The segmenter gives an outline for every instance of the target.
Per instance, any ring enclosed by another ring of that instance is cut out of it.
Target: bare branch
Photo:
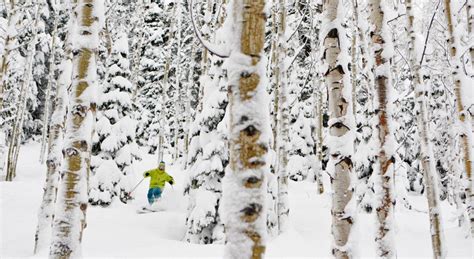
[[[387,24],[389,24],[394,21],[406,15],[407,14],[399,14],[398,16],[392,19],[387,21]]]
[[[196,26],[193,13],[193,0],[190,0],[189,7],[190,16],[193,27],[193,29],[198,39],[202,46],[208,50],[211,54],[217,56],[221,58],[228,58],[230,55],[230,50],[226,49],[225,50],[225,46],[213,44],[205,40]]]
[[[436,15],[440,4],[441,2],[441,0],[439,0],[435,10],[432,17],[428,28],[427,33],[425,40],[424,48],[422,54],[420,62],[420,66],[423,62],[423,61],[427,47],[427,43],[429,38],[430,32],[431,29]]]

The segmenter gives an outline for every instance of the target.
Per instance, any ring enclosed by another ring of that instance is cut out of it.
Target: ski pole
[[[136,185],[128,194],[131,195],[132,192],[142,183],[145,178],[145,177],[141,179]]]

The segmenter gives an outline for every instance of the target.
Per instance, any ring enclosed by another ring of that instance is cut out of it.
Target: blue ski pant
[[[157,200],[161,197],[162,192],[161,188],[150,188],[147,196],[149,204],[151,205]]]

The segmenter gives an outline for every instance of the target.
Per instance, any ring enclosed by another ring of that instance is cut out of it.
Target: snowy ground
[[[136,193],[136,199],[129,205],[116,204],[108,208],[89,207],[87,215],[88,225],[83,236],[83,256],[88,257],[124,257],[129,258],[152,257],[223,257],[223,245],[194,245],[181,241],[185,232],[185,216],[186,200],[182,195],[182,186],[185,175],[178,167],[169,167],[168,171],[175,179],[177,183],[173,188],[167,187],[163,195],[162,205],[167,211],[147,214],[137,214],[135,209],[146,203],[147,183],[140,186]],[[27,144],[22,148],[17,177],[14,182],[0,182],[0,258],[32,257],[37,214],[42,195],[45,167],[38,162],[39,144]],[[330,194],[317,195],[315,186],[310,183],[292,183],[290,189],[291,214],[290,218],[291,226],[289,232],[268,242],[267,257],[295,258],[300,257],[329,257],[331,242],[330,227],[331,223],[330,212]],[[400,209],[396,214],[396,237],[397,258],[413,257],[431,257],[428,214]],[[465,233],[458,228],[453,218],[454,212],[449,207],[443,206],[443,217],[445,224],[445,236],[449,257],[466,258],[473,258],[473,242],[465,237]],[[374,257],[374,215],[359,214],[357,219],[358,253],[361,257]],[[156,166],[156,159],[150,156],[136,165],[137,183],[142,171]],[[426,210],[426,200],[422,197],[411,197],[411,201],[417,208]],[[44,250],[37,256],[46,257],[48,252]]]

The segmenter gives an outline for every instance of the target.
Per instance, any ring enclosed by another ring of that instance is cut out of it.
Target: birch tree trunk
[[[324,185],[322,181],[322,177],[323,167],[322,165],[323,161],[323,144],[324,146],[323,139],[323,114],[324,116],[323,107],[323,90],[320,82],[318,81],[316,91],[316,103],[317,101],[316,110],[316,115],[317,129],[316,136],[317,142],[317,146],[318,174],[318,181],[317,179],[318,186],[318,190],[319,194],[324,193]]]
[[[181,28],[182,22],[181,18],[182,14],[180,7],[182,6],[177,2],[174,9],[174,16],[177,21],[173,22],[175,43],[177,45],[176,50],[176,56],[175,65],[176,71],[175,75],[176,79],[175,83],[176,93],[175,92],[176,103],[174,104],[175,116],[174,115],[175,121],[175,149],[174,156],[176,161],[181,157],[183,150],[181,146],[180,140],[182,136],[181,133],[184,129],[183,120],[184,113],[184,109],[182,109],[183,95],[183,90],[180,85],[181,75],[181,65],[180,61],[181,51]]]
[[[16,174],[16,169],[21,143],[22,132],[24,117],[25,112],[27,103],[27,91],[30,86],[30,79],[32,75],[32,68],[35,51],[35,47],[37,42],[37,33],[38,23],[40,19],[39,15],[39,11],[43,3],[42,1],[35,4],[35,11],[34,22],[32,32],[32,38],[28,45],[27,51],[26,64],[24,76],[24,80],[21,86],[20,95],[19,106],[17,111],[8,152],[7,159],[7,166],[6,181],[12,181]]]
[[[349,60],[348,51],[349,45],[345,28],[341,23],[344,19],[342,10],[337,10],[343,8],[342,1],[334,0],[326,0],[323,5],[324,6],[321,38],[323,45],[324,78],[328,88],[329,100],[329,134],[327,143],[329,147],[330,157],[328,167],[331,173],[331,183],[333,192],[332,199],[332,232],[334,241],[333,243],[332,254],[337,258],[351,258],[353,254],[349,239],[354,220],[353,216],[349,212],[348,204],[352,198],[353,192],[351,185],[351,175],[353,171],[352,152],[353,154],[353,135],[354,121],[352,109],[352,105],[351,82],[350,81],[347,60]]]
[[[52,61],[50,62],[49,69],[47,88],[45,99],[45,103],[44,107],[45,107],[43,120],[42,137],[41,144],[40,159],[40,163],[44,163],[46,149],[47,143],[47,138],[49,125],[50,113],[50,106],[51,90],[54,79],[55,58],[56,42],[56,34],[58,25],[57,16],[57,12],[52,14],[54,20],[53,23],[53,28],[51,38],[52,36],[50,47],[51,52],[50,55],[52,57]]]
[[[318,186],[318,194],[324,193],[324,187],[322,179],[322,175],[323,171],[322,169],[323,151],[322,147],[323,145],[323,104],[322,106],[323,98],[323,85],[321,79],[320,80],[321,75],[316,67],[314,67],[312,73],[313,71],[313,85],[314,99],[315,105],[314,110],[315,124],[316,128],[313,134],[313,138],[315,141],[316,146],[316,150],[315,154],[317,159],[317,163],[315,169],[316,182]],[[321,27],[321,13],[322,9],[319,7],[317,2],[311,2],[311,13],[312,28],[311,32],[312,34],[311,43],[311,57],[314,63],[318,58],[320,52],[318,46],[318,34]]]
[[[288,164],[289,127],[289,110],[287,100],[288,91],[287,86],[286,53],[286,38],[285,34],[286,28],[286,0],[279,0],[278,25],[278,38],[277,61],[277,74],[273,76],[278,77],[277,83],[279,99],[279,104],[278,108],[279,119],[278,128],[280,140],[276,142],[278,150],[278,177],[278,200],[277,207],[278,227],[279,233],[286,231],[288,227],[289,214],[288,193],[288,172],[287,168]]]
[[[7,33],[4,44],[5,49],[2,56],[2,60],[0,64],[0,110],[3,106],[4,95],[5,87],[5,77],[7,73],[9,56],[11,48],[12,38],[13,35],[9,34],[12,30],[11,28],[14,26],[16,13],[15,2],[14,0],[9,1],[10,6],[10,10],[7,10],[7,18],[8,20]],[[6,7],[7,1],[5,1],[5,9]]]
[[[50,251],[50,258],[66,258],[77,257],[81,255],[81,242],[83,231],[86,226],[85,218],[88,200],[87,193],[88,189],[89,163],[92,140],[91,142],[94,117],[97,73],[95,59],[95,52],[98,48],[100,25],[103,21],[102,1],[94,0],[79,0],[74,3],[74,7],[72,11],[73,27],[71,31],[72,51],[73,55],[72,64],[72,88],[66,121],[66,135],[63,149],[64,159],[58,193],[58,198],[53,225],[52,240]]]
[[[408,31],[410,43],[409,47],[410,55],[410,62],[413,86],[415,90],[415,97],[419,107],[419,111],[417,114],[417,126],[420,134],[421,146],[421,161],[424,172],[424,178],[428,203],[431,232],[431,238],[434,258],[441,258],[445,257],[445,250],[443,244],[443,230],[440,212],[439,199],[439,195],[437,189],[438,182],[436,176],[432,144],[429,139],[428,107],[427,102],[428,94],[420,70],[421,65],[417,59],[418,55],[417,50],[421,46],[417,46],[416,36],[414,24],[414,14],[411,0],[405,1],[408,17]]]
[[[184,145],[184,170],[188,169],[188,157],[190,140],[191,116],[191,99],[192,93],[191,89],[190,84],[186,84],[185,106],[185,121],[184,132],[185,130],[184,140],[185,144]],[[193,44],[191,47],[191,64],[194,59],[195,53],[195,48]],[[192,78],[193,74],[192,72],[189,72],[187,78],[187,82],[190,82]]]
[[[44,247],[51,234],[51,227],[54,215],[54,204],[56,200],[57,188],[60,168],[62,163],[62,157],[63,135],[66,112],[67,90],[71,83],[71,69],[72,65],[71,61],[72,57],[69,55],[61,64],[62,71],[58,81],[58,85],[56,93],[54,111],[51,117],[51,123],[49,131],[49,145],[48,150],[46,179],[44,187],[44,191],[42,203],[38,215],[38,222],[35,237],[35,245],[34,252],[35,254]]]
[[[224,177],[223,196],[224,216],[226,231],[227,242],[225,250],[225,258],[262,258],[265,251],[266,225],[265,200],[266,194],[266,180],[269,173],[269,167],[266,160],[270,138],[269,120],[266,100],[266,96],[263,61],[261,62],[263,53],[265,24],[265,0],[234,0],[231,16],[232,40],[231,39],[233,52],[228,60],[231,64],[229,68],[230,106],[230,168]]]
[[[472,0],[467,0],[466,6],[467,18],[467,25],[468,37],[472,37],[471,38],[469,49],[471,61],[471,69],[474,70],[474,34],[473,36],[474,30],[474,1]]]
[[[352,111],[355,119],[356,119],[357,111],[356,92],[357,94],[357,72],[358,74],[357,67],[357,43],[361,44],[361,41],[358,41],[358,38],[360,29],[358,26],[359,17],[358,14],[358,5],[357,0],[352,0],[352,6],[353,12],[352,21],[353,25],[352,28],[354,31],[351,36],[351,72],[352,94]],[[356,150],[356,145],[354,145],[354,153]]]
[[[376,99],[378,123],[378,172],[380,179],[379,193],[376,194],[379,200],[376,207],[377,229],[375,240],[377,244],[377,256],[382,257],[391,258],[395,256],[395,252],[393,236],[393,204],[394,200],[393,195],[393,168],[395,160],[393,146],[393,134],[390,130],[390,119],[388,107],[389,100],[392,89],[390,74],[390,68],[392,59],[391,54],[384,53],[391,53],[391,39],[387,38],[389,34],[386,22],[385,14],[388,10],[384,8],[387,3],[382,0],[371,0],[369,4],[370,8],[370,15],[369,19],[372,24],[372,29],[369,33],[372,45],[369,56],[374,57],[374,73],[376,93]]]
[[[445,13],[448,30],[448,37],[449,57],[454,67],[452,71],[454,80],[454,90],[456,98],[456,105],[459,123],[461,127],[460,138],[462,149],[464,166],[468,183],[466,190],[467,197],[466,201],[468,213],[470,220],[471,232],[471,236],[474,236],[474,195],[472,190],[474,181],[472,173],[473,163],[472,144],[473,146],[473,134],[470,114],[468,110],[467,100],[463,100],[463,97],[469,96],[468,91],[473,91],[472,86],[467,85],[467,81],[463,80],[464,75],[463,67],[461,63],[461,55],[458,50],[461,46],[459,35],[454,33],[453,15],[451,9],[450,0],[444,0]]]
[[[165,123],[167,123],[166,114],[164,114],[168,111],[166,104],[168,101],[168,96],[167,94],[169,86],[169,74],[171,58],[168,54],[164,68],[163,88],[162,93],[161,100],[161,110],[157,112],[159,114],[160,118],[159,122],[161,127],[159,131],[158,138],[159,143],[157,149],[158,159],[157,164],[163,161],[164,157],[165,144],[166,136],[167,132],[165,132]]]

